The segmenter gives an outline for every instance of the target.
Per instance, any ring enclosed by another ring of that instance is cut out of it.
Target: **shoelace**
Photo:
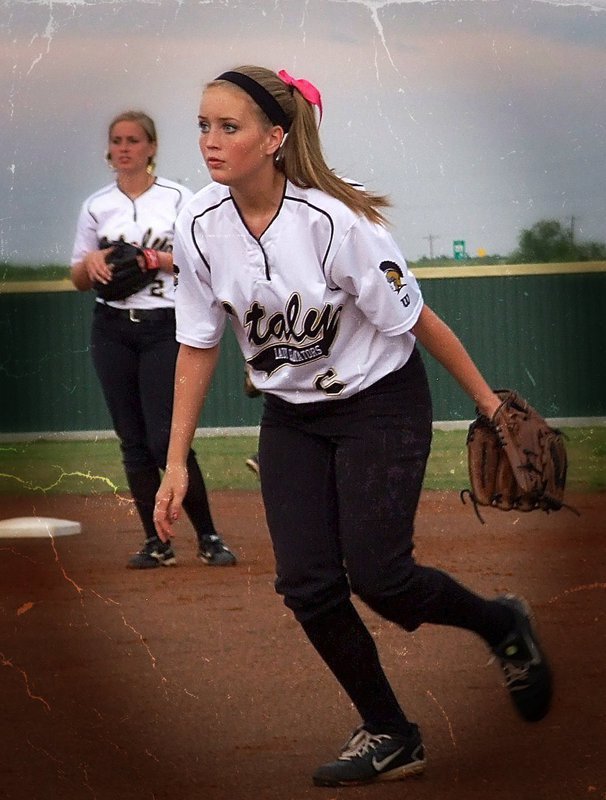
[[[204,550],[208,553],[218,553],[223,551],[227,551],[227,548],[221,540],[217,535],[211,535],[204,541]]]
[[[364,755],[379,744],[382,740],[391,738],[386,735],[374,735],[362,728],[350,739],[339,757],[340,760],[350,760]]]
[[[158,552],[158,547],[150,542],[147,541],[142,544],[137,552],[139,554],[145,554],[150,555],[155,552]]]
[[[507,688],[510,688],[514,686],[518,689],[527,688],[528,684],[518,685],[527,680],[529,669],[529,664],[518,666],[510,662],[502,662],[502,668],[505,675]]]

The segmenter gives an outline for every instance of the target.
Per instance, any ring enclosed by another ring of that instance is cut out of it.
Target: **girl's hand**
[[[103,250],[92,251],[86,254],[82,261],[83,266],[91,283],[98,281],[103,284],[110,283],[112,276],[112,272],[110,267],[105,260],[106,255],[111,252],[112,248],[102,249]]]
[[[188,485],[188,474],[186,465],[177,466],[168,466],[160,487],[156,495],[156,501],[154,511],[154,522],[159,538],[164,542],[168,541],[174,536],[173,523],[180,517],[183,499],[186,493]]]

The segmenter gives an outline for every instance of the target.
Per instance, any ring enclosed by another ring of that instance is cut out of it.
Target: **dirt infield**
[[[129,502],[111,495],[2,497],[2,518],[41,515],[81,521],[82,534],[53,540],[0,539],[1,636],[0,641],[0,797],[15,800],[287,800],[351,798],[441,800],[543,800],[606,800],[606,550],[603,537],[606,494],[568,497],[583,516],[563,511],[553,515],[487,513],[484,527],[455,494],[425,493],[417,525],[417,559],[450,571],[468,585],[489,596],[513,590],[532,602],[556,677],[554,710],[535,726],[518,720],[483,644],[468,633],[426,625],[410,635],[360,609],[375,636],[385,667],[409,716],[421,725],[429,759],[426,775],[409,781],[338,790],[313,788],[309,776],[317,764],[332,757],[358,719],[273,591],[273,559],[258,493],[212,493],[213,510],[222,532],[241,560],[234,568],[210,568],[196,562],[193,533],[182,523],[176,543],[179,566],[140,572],[126,571],[125,560],[140,542],[140,531]]]

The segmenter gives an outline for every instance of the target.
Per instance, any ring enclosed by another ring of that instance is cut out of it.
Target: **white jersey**
[[[258,240],[247,229],[227,187],[213,182],[196,194],[177,218],[173,257],[178,280],[176,293],[177,341],[198,348],[210,348],[219,342],[229,317],[256,387],[294,403],[349,397],[406,364],[416,341],[410,330],[417,321],[423,305],[420,289],[391,235],[383,227],[357,215],[338,200],[316,189],[299,189],[287,181],[284,197],[276,216]]]
[[[150,188],[134,200],[121,191],[115,182],[92,194],[82,205],[78,221],[71,261],[72,265],[82,260],[85,254],[100,248],[104,240],[111,241],[121,240],[147,248],[169,252],[173,249],[174,225],[178,213],[193,195],[189,189],[169,180],[157,177]],[[174,287],[172,274],[160,270],[152,283],[122,301],[112,301],[107,304],[120,308],[150,309],[174,306]]]

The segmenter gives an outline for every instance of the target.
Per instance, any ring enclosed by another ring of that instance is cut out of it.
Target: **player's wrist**
[[[177,456],[166,463],[165,473],[172,473],[176,472],[187,471],[187,462],[186,457],[181,458]]]
[[[477,403],[477,407],[480,413],[491,420],[501,404],[501,401],[499,397],[491,391],[486,395],[478,399]]]
[[[145,262],[145,270],[156,270],[160,268],[160,256],[158,251],[148,248],[143,248],[141,252]]]

